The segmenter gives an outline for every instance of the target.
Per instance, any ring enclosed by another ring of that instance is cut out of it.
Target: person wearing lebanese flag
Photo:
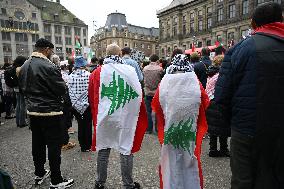
[[[200,158],[202,139],[207,130],[207,124],[205,115],[205,111],[209,104],[209,99],[197,77],[191,64],[186,55],[182,54],[176,54],[172,60],[172,64],[169,68],[169,72],[163,78],[152,102],[152,109],[157,113],[158,127],[158,137],[161,145],[160,174],[160,189],[203,189],[203,182]]]
[[[133,153],[138,152],[140,149],[143,138],[147,128],[147,118],[146,109],[143,101],[142,90],[139,80],[134,68],[124,63],[124,61],[120,57],[121,51],[120,47],[115,44],[111,44],[106,49],[107,55],[104,61],[104,65],[96,69],[90,76],[89,89],[89,100],[91,107],[93,119],[94,129],[92,148],[93,151],[98,151],[97,166],[97,176],[95,189],[104,189],[107,177],[107,171],[109,155],[111,149],[115,149],[120,153],[121,167],[121,172],[123,184],[123,188],[128,189],[140,189],[140,184],[133,181],[132,175],[133,165]]]

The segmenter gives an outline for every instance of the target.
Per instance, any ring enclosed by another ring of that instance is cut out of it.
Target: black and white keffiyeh
[[[76,111],[82,115],[88,107],[89,106],[88,97],[88,93],[89,79],[90,73],[87,71],[83,69],[78,69],[74,71],[69,76],[68,81],[69,95],[72,103],[72,107],[75,108]]]
[[[169,74],[173,74],[177,72],[184,72],[182,73],[188,72],[192,72],[194,70],[192,65],[191,65],[189,60],[186,55],[182,54],[178,54],[174,56],[171,63],[172,63],[169,67],[167,73]]]
[[[112,63],[115,64],[124,64],[125,63],[123,59],[117,55],[108,55],[110,56],[106,56],[103,63],[106,64]]]
[[[131,52],[130,57],[134,60],[139,63],[140,62],[142,62],[145,58],[145,56],[144,52],[134,49],[131,49]]]

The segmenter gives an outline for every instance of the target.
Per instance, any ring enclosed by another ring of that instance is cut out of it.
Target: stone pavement
[[[32,156],[31,151],[31,131],[27,128],[17,128],[14,119],[5,121],[5,124],[0,126],[0,168],[6,170],[10,174],[17,189],[47,189],[49,185],[49,179],[39,187],[33,186],[34,181]],[[61,166],[63,176],[69,178],[75,179],[74,189],[90,189],[94,188],[96,173],[96,153],[93,152],[85,153],[80,152],[77,139],[77,133],[70,135],[71,141],[75,141],[77,145],[75,148],[62,152],[62,162]],[[160,149],[156,135],[145,135],[141,151],[135,155],[134,162],[134,180],[140,182],[140,183],[144,189],[158,189],[159,185],[158,170],[157,171]],[[203,143],[202,156],[204,183],[205,184],[204,189],[226,189],[230,188],[230,175],[229,158],[208,158],[208,146],[209,140],[205,139]],[[121,188],[119,153],[112,151],[109,161],[108,176],[108,180],[107,185],[109,189],[116,189]],[[77,128],[77,124],[73,122],[74,128]],[[48,168],[48,161],[47,159],[46,167]]]

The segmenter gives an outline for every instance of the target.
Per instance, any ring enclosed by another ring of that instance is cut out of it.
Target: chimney
[[[60,4],[60,0],[56,0],[56,2]]]

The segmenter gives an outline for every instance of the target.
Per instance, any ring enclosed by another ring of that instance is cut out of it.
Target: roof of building
[[[45,21],[56,21],[64,23],[75,24],[75,18],[76,20],[76,24],[81,25],[86,25],[83,21],[79,19],[62,5],[60,3],[56,2],[49,1],[43,0],[26,0],[36,7],[41,10],[41,15],[43,20]],[[58,20],[54,20],[54,16],[58,16]]]
[[[110,29],[113,27],[119,28],[117,29],[119,30],[123,30],[121,29],[127,28],[129,32],[134,33],[141,34],[139,35],[157,36],[158,38],[159,34],[159,29],[154,27],[148,28],[139,26],[131,25],[133,24],[128,24],[126,18],[125,14],[124,14],[116,12],[108,15],[107,20],[105,25],[105,29]]]
[[[190,2],[195,1],[193,0],[173,0],[168,6],[162,9],[157,11],[157,14],[160,14],[166,11],[179,6],[182,5],[184,5]]]

